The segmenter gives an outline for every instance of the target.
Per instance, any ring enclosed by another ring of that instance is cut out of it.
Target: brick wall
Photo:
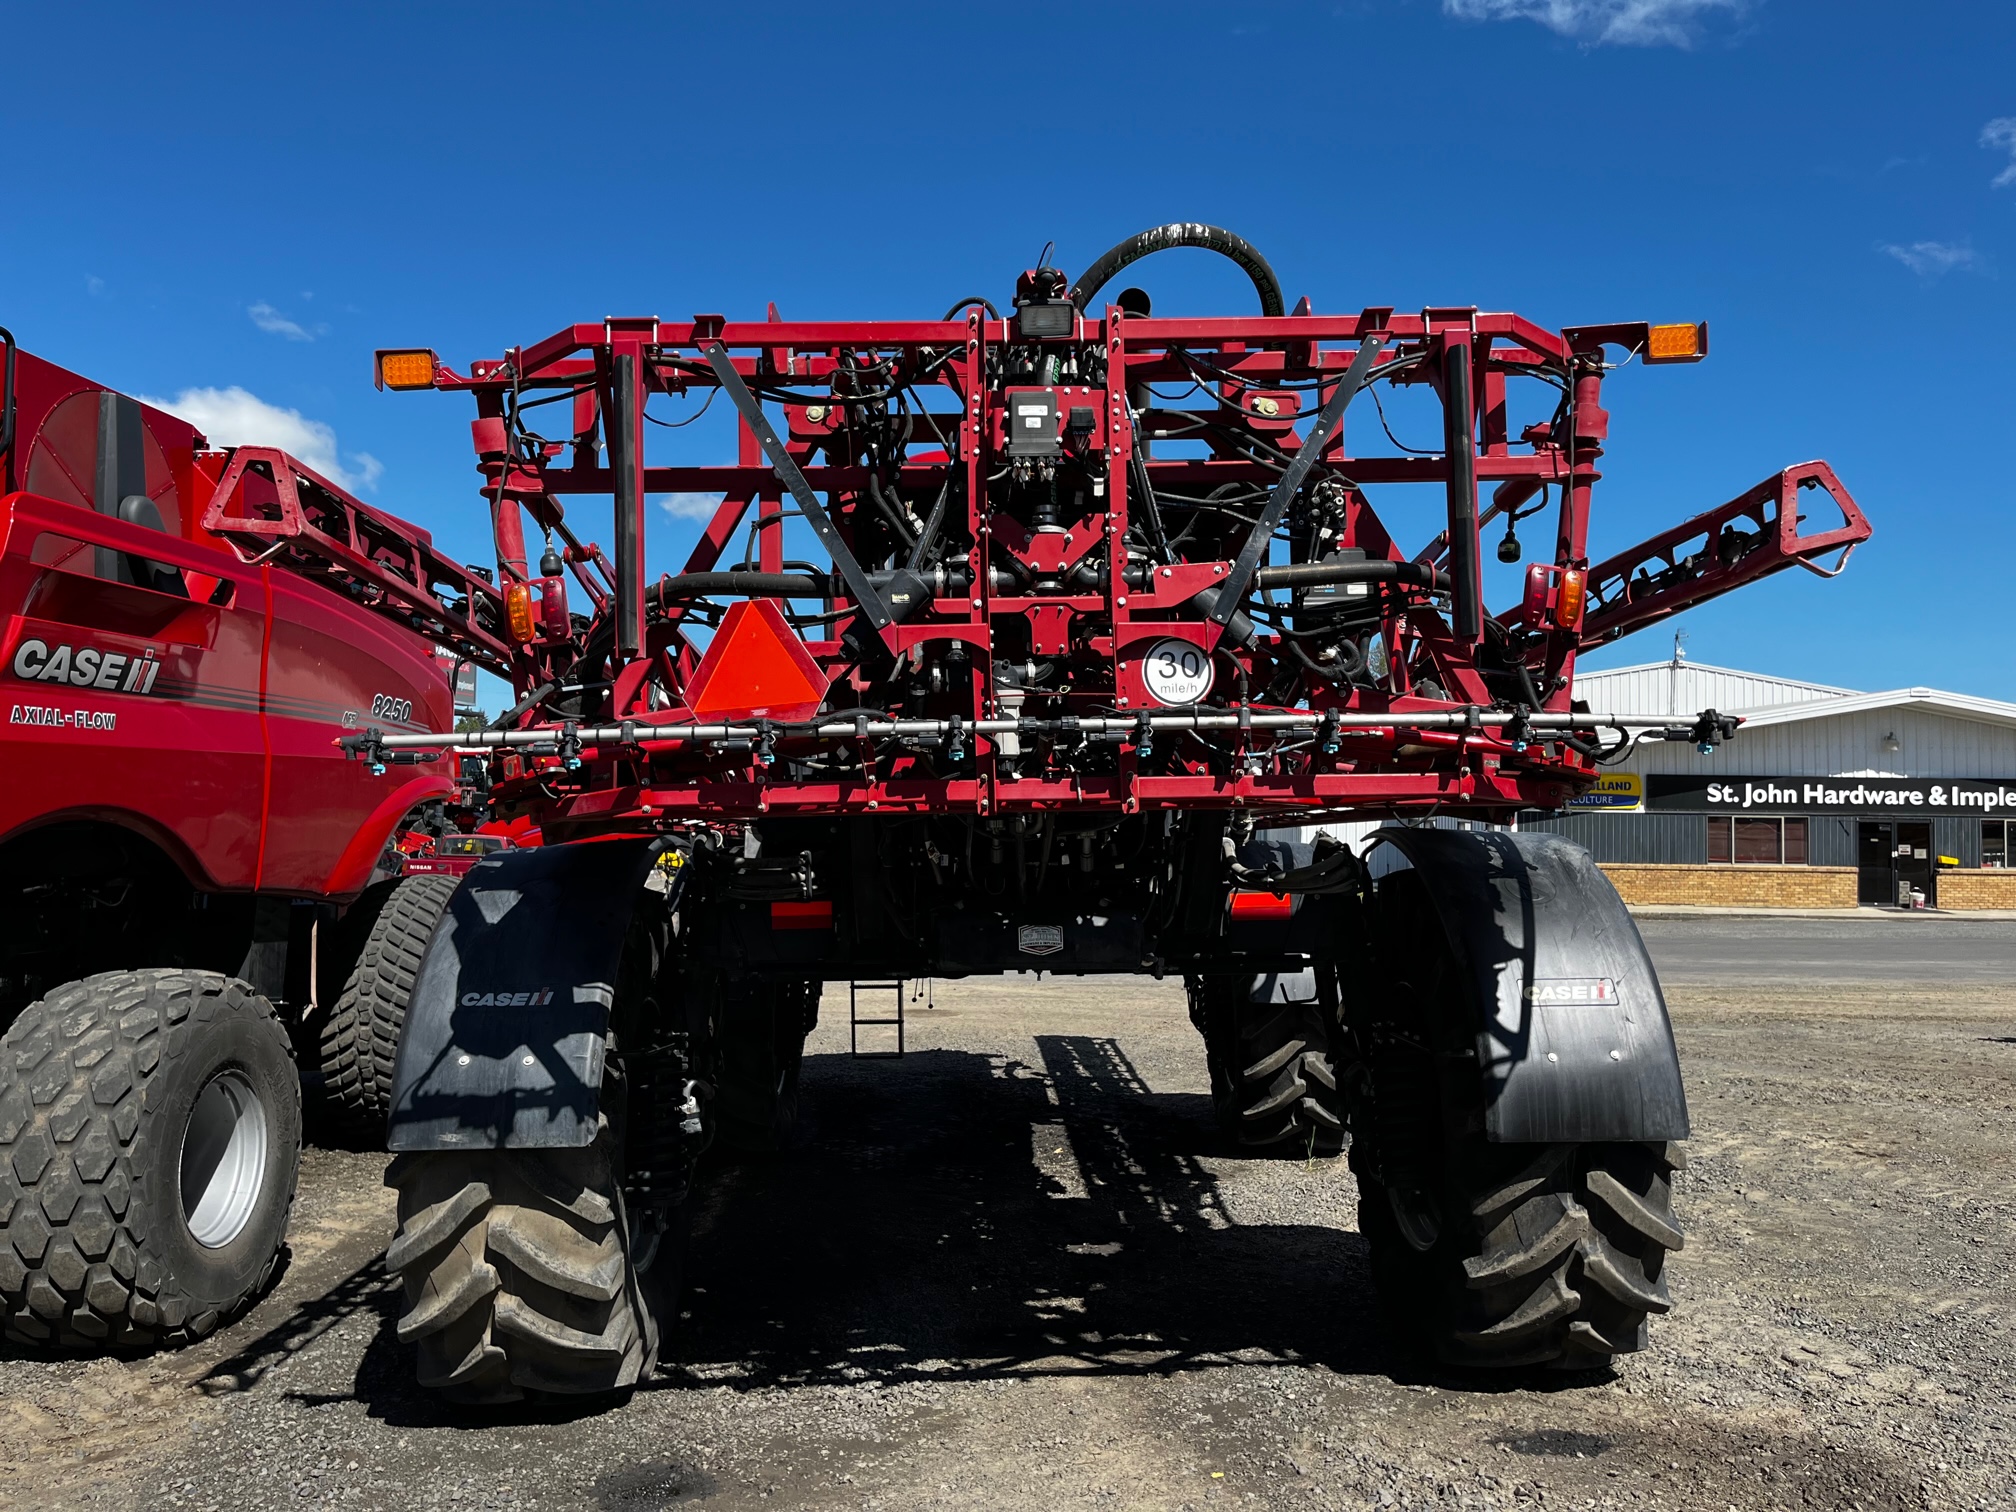
[[[1601,867],[1627,904],[1662,904],[1853,909],[1857,902],[1857,871],[1852,867],[1778,865],[1602,863]],[[1944,892],[1947,877],[1960,874],[1941,873],[1941,904],[1950,907]]]
[[[1965,910],[2016,909],[2016,869],[1990,868],[1986,869],[1940,869],[1937,882],[1937,899],[1940,909]]]

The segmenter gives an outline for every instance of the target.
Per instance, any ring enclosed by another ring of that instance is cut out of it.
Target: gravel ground
[[[47,1508],[748,1508],[1667,1507],[1674,1508],[2016,1506],[2016,1343],[2009,1274],[2016,1210],[2016,975],[1928,967],[1923,981],[1875,980],[1788,952],[1797,970],[1713,971],[1716,923],[1648,928],[1669,976],[1697,1131],[1680,1199],[1691,1237],[1675,1268],[1676,1313],[1612,1376],[1470,1382],[1410,1363],[1383,1336],[1343,1162],[1248,1161],[1218,1153],[1204,1095],[1203,1058],[1172,982],[939,983],[934,1007],[912,1004],[903,1060],[849,1060],[843,992],[809,1047],[804,1137],[789,1155],[716,1171],[693,1235],[685,1329],[665,1372],[618,1410],[481,1419],[449,1414],[409,1386],[378,1251],[392,1228],[380,1157],[310,1152],[283,1283],[248,1319],[193,1350],[138,1362],[0,1359],[0,1506]]]

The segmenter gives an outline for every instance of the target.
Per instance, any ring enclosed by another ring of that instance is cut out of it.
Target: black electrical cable
[[[711,389],[698,410],[684,419],[676,421],[666,421],[650,415],[647,410],[640,412],[647,422],[665,428],[680,428],[693,423],[701,418],[709,409],[720,389],[716,387]]]
[[[980,296],[969,296],[958,301],[940,317],[941,321],[950,321],[971,306],[977,304],[984,308],[990,317],[997,320],[1001,318],[999,311],[989,300]]]

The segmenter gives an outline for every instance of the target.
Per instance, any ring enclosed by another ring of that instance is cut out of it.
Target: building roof
[[[1760,673],[1677,659],[1576,674],[1576,691],[1600,713],[1693,715],[1706,708],[1742,715],[1749,726],[1769,726],[1899,708],[2016,728],[2016,703],[1924,687],[1863,692]]]
[[[1742,712],[1747,726],[1766,726],[1896,708],[1905,708],[1996,725],[2016,727],[2016,704],[1924,687],[1915,687],[1862,694],[1852,694],[1818,703],[1793,704]]]
[[[1854,696],[1853,690],[1679,659],[1576,674],[1577,694],[1600,712],[1627,715],[1690,716],[1708,707],[1730,712],[1835,701]]]

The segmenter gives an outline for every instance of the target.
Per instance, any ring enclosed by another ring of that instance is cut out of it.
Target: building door
[[[1858,826],[1858,904],[1895,906],[1897,898],[1895,878],[1895,843],[1893,827],[1886,823],[1861,822]]]
[[[1900,884],[1909,884],[1923,893],[1929,906],[1936,906],[1936,869],[1932,846],[1932,825],[1928,822],[1899,822],[1896,827],[1897,841],[1896,847],[1897,879]]]

